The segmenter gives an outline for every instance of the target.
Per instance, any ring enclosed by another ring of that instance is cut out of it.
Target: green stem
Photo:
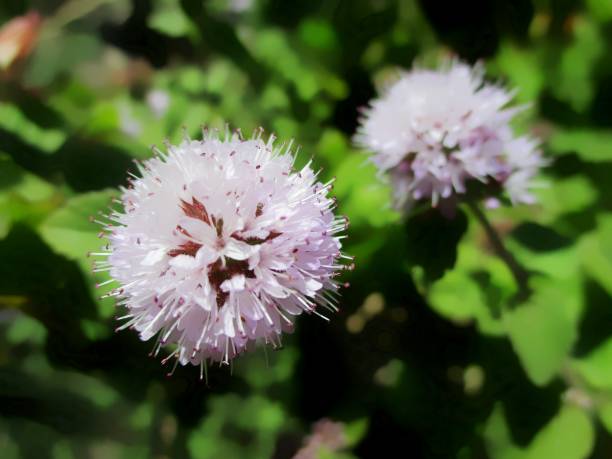
[[[468,200],[467,205],[475,216],[485,231],[492,247],[498,257],[504,262],[511,272],[518,287],[518,291],[515,300],[518,302],[523,301],[529,297],[531,290],[528,284],[530,274],[516,259],[511,252],[508,251],[499,235],[480,208],[477,203]]]

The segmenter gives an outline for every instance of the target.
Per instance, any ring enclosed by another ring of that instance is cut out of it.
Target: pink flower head
[[[472,180],[503,189],[513,203],[531,203],[535,200],[530,192],[534,177],[545,163],[536,141],[528,137],[515,135],[510,125],[511,120],[520,109],[507,107],[512,98],[512,93],[499,86],[486,83],[483,78],[483,70],[480,66],[472,67],[460,62],[450,61],[439,70],[414,69],[409,72],[403,72],[398,80],[384,91],[381,97],[372,101],[365,111],[355,140],[360,146],[373,152],[371,158],[382,174],[388,174],[393,186],[396,206],[400,209],[410,208],[416,201],[428,199],[436,207],[440,201],[451,199],[466,192],[466,184]]]
[[[350,258],[341,254],[341,232],[347,228],[347,219],[334,216],[335,201],[328,196],[333,181],[322,184],[308,162],[300,171],[293,168],[295,157],[289,145],[275,145],[273,136],[264,142],[260,131],[246,141],[237,133],[221,138],[218,133],[205,131],[203,140],[186,139],[178,146],[167,145],[167,150],[139,165],[140,177],[135,176],[130,187],[122,190],[123,211],[112,210],[106,228],[109,241],[107,259],[101,265],[120,286],[111,291],[127,309],[126,321],[120,328],[135,328],[143,341],[159,335],[155,353],[165,344],[177,345],[169,357],[176,357],[178,362],[204,365],[208,361],[228,362],[258,340],[277,345],[283,332],[293,331],[293,317],[305,312],[319,314],[319,306],[335,312],[339,284],[334,278],[346,265],[340,260]]]
[[[32,51],[38,35],[42,20],[40,15],[37,12],[33,11],[25,15],[16,17],[4,24],[0,29],[0,69],[5,70],[11,67],[17,61],[27,56]]]
[[[313,426],[311,435],[307,436],[301,449],[296,452],[292,459],[316,459],[322,456],[321,452],[332,452],[339,451],[347,446],[347,440],[345,430],[345,424],[333,421],[327,418],[323,418],[316,422]]]

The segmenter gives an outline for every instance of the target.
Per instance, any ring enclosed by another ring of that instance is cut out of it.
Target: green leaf
[[[522,452],[517,446],[513,444],[509,427],[505,418],[503,406],[499,402],[495,407],[492,413],[486,422],[486,425],[483,434],[487,451],[492,459],[523,459]]]
[[[578,249],[576,245],[572,245],[564,248],[550,251],[536,251],[530,250],[525,247],[518,247],[518,244],[507,244],[513,249],[516,256],[521,261],[531,270],[557,280],[557,282],[563,282],[570,286],[578,286],[582,280],[581,277],[580,266],[575,262],[578,258]]]
[[[543,429],[537,435],[529,446],[526,458],[531,459],[553,458],[558,459],[581,459],[589,457],[594,444],[594,429],[588,415],[578,407],[570,406],[565,406],[555,418]]]
[[[452,269],[457,259],[457,247],[467,228],[467,216],[460,210],[451,218],[442,216],[437,209],[431,209],[410,217],[405,224],[407,245],[409,252],[409,262],[423,268],[428,282],[441,278],[446,270]]]
[[[344,429],[345,438],[346,436],[347,447],[352,447],[358,444],[366,434],[369,427],[369,419],[365,417],[346,423]]]
[[[492,459],[584,459],[588,458],[593,448],[595,433],[589,416],[577,407],[568,405],[562,407],[558,414],[543,428],[539,431],[529,445],[522,448],[514,444],[501,405],[497,405],[486,424],[484,435],[487,451]]]
[[[167,4],[155,9],[154,13],[149,16],[148,23],[149,27],[162,33],[174,37],[179,37],[190,34],[193,29],[192,23],[179,6],[170,2],[164,2]]]
[[[565,363],[568,354],[577,337],[577,329],[578,313],[581,307],[581,291],[575,284],[559,282],[553,279],[544,279],[540,278],[531,283],[534,291],[527,302],[518,306],[514,310],[505,312],[503,320],[513,346],[531,380],[536,384],[542,386],[550,382]]]
[[[344,134],[337,130],[333,129],[325,129],[322,134],[316,147],[317,156],[325,159],[331,167],[338,167],[349,153],[349,143]]]
[[[606,213],[598,216],[596,230],[584,236],[579,243],[579,259],[585,271],[596,280],[605,288],[608,293],[612,295],[612,214]]]
[[[8,103],[0,102],[0,127],[1,127],[21,138],[26,143],[33,145],[47,153],[54,153],[62,144],[66,138],[65,133],[58,129],[48,128],[43,128],[28,119],[21,111],[18,107]]]
[[[608,432],[612,434],[612,401],[606,401],[601,403],[598,409],[599,418],[601,422],[607,430]]]
[[[9,343],[14,344],[20,344],[28,341],[39,344],[43,343],[47,335],[47,331],[41,323],[35,319],[25,315],[20,315],[11,323],[6,336]]]
[[[84,132],[88,135],[94,136],[119,130],[120,124],[120,120],[116,104],[112,102],[104,100],[99,103],[95,104],[84,127]]]
[[[574,364],[576,368],[588,383],[593,387],[599,389],[612,389],[612,339],[609,339],[596,348],[585,357],[575,361]]]
[[[597,190],[589,179],[583,176],[573,176],[565,179],[557,179],[548,186],[539,188],[534,190],[542,209],[546,209],[541,214],[542,219],[548,223],[553,223],[560,216],[569,213],[578,212],[594,204],[598,196]]]
[[[270,83],[265,88],[261,95],[261,105],[264,110],[283,109],[287,109],[290,105],[290,101],[286,92],[278,85]]]
[[[275,445],[278,431],[287,425],[287,420],[282,406],[260,396],[241,398],[234,394],[221,396],[212,396],[208,398],[208,415],[204,417],[200,425],[190,434],[187,444],[192,456],[197,459],[209,459],[224,457],[246,457],[258,459],[271,458]],[[235,431],[249,433],[249,443],[232,441],[231,437],[223,434],[228,431]]]
[[[241,376],[254,388],[264,388],[274,384],[289,380],[294,373],[294,369],[298,359],[298,354],[296,349],[291,347],[286,347],[280,352],[272,352],[264,351],[256,352],[244,357],[236,367],[236,373]]]
[[[326,50],[334,48],[337,44],[337,41],[334,30],[328,22],[317,19],[305,19],[300,25],[298,31],[301,40],[310,47],[315,49]]]
[[[86,257],[88,252],[97,250],[102,244],[97,235],[102,227],[90,221],[90,217],[96,215],[100,211],[106,211],[109,207],[111,198],[116,195],[115,191],[108,190],[96,192],[84,193],[68,200],[65,205],[52,214],[48,219],[43,222],[40,228],[40,232],[44,240],[52,247],[54,251],[71,259],[77,260]]]
[[[335,183],[335,191],[339,201],[341,212],[348,216],[352,224],[359,225],[366,223],[375,227],[382,227],[399,219],[399,214],[392,210],[389,203],[390,192],[389,188],[380,182],[376,176],[376,168],[362,155],[354,153],[348,155],[335,171],[337,179]]]
[[[7,235],[14,222],[23,222],[35,225],[49,213],[57,204],[57,197],[55,188],[50,184],[36,176],[24,170],[13,162],[11,158],[4,154],[0,153],[0,239]]]
[[[576,129],[567,129],[565,130],[556,130],[548,140],[548,146],[551,151],[558,154],[564,154],[572,152],[576,152],[584,161],[601,162],[612,160],[612,130]]]
[[[491,335],[500,335],[504,333],[504,328],[499,319],[494,316],[495,312],[500,310],[501,304],[487,304],[486,291],[465,271],[456,269],[447,272],[443,277],[431,286],[428,296],[429,302],[433,309],[442,315],[457,323],[469,323],[475,320],[481,333]]]
[[[88,252],[97,251],[103,245],[103,241],[98,237],[101,227],[97,224],[90,221],[90,216],[95,216],[100,211],[106,211],[109,207],[111,198],[117,194],[112,190],[101,191],[82,194],[68,200],[65,205],[57,210],[42,223],[39,229],[41,236],[50,247],[56,252],[78,262],[84,274],[90,279],[89,286],[92,297],[98,297],[101,293],[95,289],[95,284],[108,279],[105,273],[91,273],[92,260],[87,257]],[[112,315],[114,308],[113,303],[110,298],[98,300],[101,315],[105,317]],[[96,334],[98,330],[92,330],[90,326],[84,331]]]
[[[88,60],[95,61],[103,49],[96,35],[92,34],[79,34],[66,32],[40,42],[30,60],[25,76],[25,81],[27,85],[39,87],[48,85],[60,75],[72,71],[80,63]]]
[[[546,82],[546,77],[537,54],[531,49],[522,49],[508,42],[502,44],[499,52],[495,60],[495,64],[499,67],[504,77],[508,78],[512,84],[517,90],[517,99],[521,102],[526,102],[530,103],[536,99]]]
[[[581,112],[588,107],[595,93],[594,76],[595,67],[600,58],[605,51],[604,39],[597,25],[584,16],[575,16],[572,25],[574,39],[571,45],[563,49],[559,66],[558,80],[549,87],[559,98],[570,103],[574,110]]]
[[[591,12],[595,18],[603,22],[612,20],[612,3],[608,0],[587,0],[587,4]]]
[[[516,292],[515,280],[507,266],[496,256],[490,253],[488,247],[482,244],[483,237],[480,227],[472,222],[467,233],[461,241],[457,249],[457,260],[453,269],[446,272],[442,278],[434,283],[429,287],[428,298],[430,305],[439,313],[458,323],[468,323],[475,321],[481,333],[498,336],[506,333],[504,325],[501,320],[502,311]]]

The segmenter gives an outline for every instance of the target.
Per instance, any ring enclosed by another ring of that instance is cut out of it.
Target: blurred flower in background
[[[430,200],[433,206],[449,207],[454,205],[457,195],[465,194],[470,181],[477,181],[492,188],[490,192],[495,193],[497,187],[503,188],[513,203],[534,203],[534,197],[529,190],[533,187],[533,178],[545,163],[536,141],[526,136],[516,136],[509,124],[520,108],[507,108],[513,94],[500,86],[484,82],[484,68],[480,65],[473,67],[457,61],[446,61],[438,71],[418,68],[401,73],[398,80],[385,89],[381,97],[372,101],[365,111],[355,140],[361,146],[372,151],[371,159],[381,172],[390,175],[396,205],[399,209],[412,207],[415,201]]]
[[[37,12],[33,11],[25,15],[14,18],[3,25],[0,29],[0,69],[5,71],[22,59],[26,57],[32,50],[35,44],[42,21],[41,17]]]
[[[146,101],[149,107],[154,114],[158,118],[162,118],[166,113],[170,104],[170,95],[165,91],[158,89],[153,89],[147,93],[146,97]]]
[[[328,419],[322,419],[313,424],[312,429],[312,433],[304,440],[304,445],[295,455],[292,459],[316,459],[326,455],[329,455],[344,448],[347,444],[347,440],[344,431],[344,424]]]

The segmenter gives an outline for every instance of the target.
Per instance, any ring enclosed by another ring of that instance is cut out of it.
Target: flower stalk
[[[509,250],[505,246],[500,236],[488,219],[477,203],[471,200],[467,200],[467,205],[484,230],[495,253],[506,265],[511,272],[514,278],[518,288],[518,292],[514,298],[514,302],[519,303],[526,300],[529,296],[531,292],[529,285],[529,279],[530,275],[529,271],[520,264]]]

